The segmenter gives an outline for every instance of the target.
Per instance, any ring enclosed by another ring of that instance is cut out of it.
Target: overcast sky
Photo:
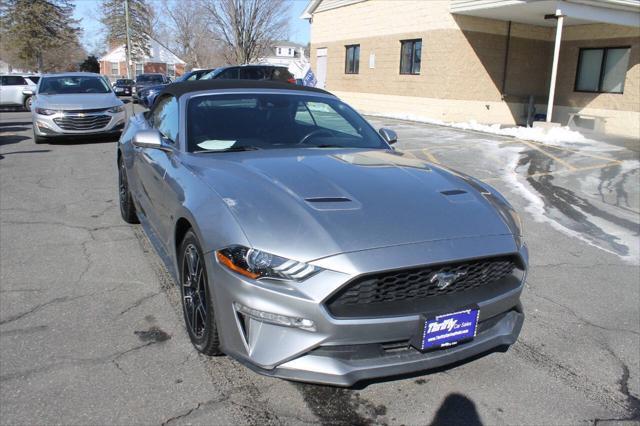
[[[89,52],[98,50],[101,39],[101,26],[99,22],[100,15],[99,8],[100,0],[75,0],[76,6],[75,13],[75,17],[81,21],[81,25],[84,31],[83,33],[82,42]],[[290,31],[290,40],[298,43],[305,44],[309,41],[309,25],[307,20],[299,19],[309,0],[289,0],[291,6],[289,10],[291,18]]]

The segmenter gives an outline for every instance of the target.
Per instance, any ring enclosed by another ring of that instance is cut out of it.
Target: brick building
[[[160,43],[153,39],[149,39],[149,47],[150,55],[144,57],[138,60],[133,60],[132,73],[135,68],[135,75],[146,73],[162,73],[173,79],[184,74],[186,63]],[[123,45],[113,46],[111,50],[99,59],[100,67],[100,73],[109,77],[110,80],[127,77],[126,60],[126,51],[124,43]]]
[[[530,118],[531,100],[540,119],[636,138],[640,136],[640,1],[630,0],[310,0],[302,17],[311,21],[311,61],[318,83],[365,112],[422,117],[450,122],[474,120],[482,123],[523,124]]]

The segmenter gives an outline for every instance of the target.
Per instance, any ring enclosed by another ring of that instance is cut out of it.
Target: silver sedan
[[[66,73],[59,74],[42,75],[38,84],[32,104],[32,110],[34,137],[35,143],[40,143],[64,136],[75,136],[105,134],[121,134],[127,121],[123,103],[118,98],[102,76],[91,73]]]
[[[196,348],[207,355],[228,354],[259,373],[290,379],[347,386],[360,380],[426,370],[513,345],[525,320],[519,298],[525,281],[528,258],[517,213],[495,189],[471,177],[405,155],[391,146],[398,139],[391,129],[374,130],[358,113],[334,96],[322,90],[275,83],[209,80],[172,84],[165,89],[150,112],[132,117],[117,149],[121,214],[128,223],[140,222],[180,286],[186,330]]]

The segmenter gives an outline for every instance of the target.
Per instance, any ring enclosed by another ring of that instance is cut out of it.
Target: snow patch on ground
[[[587,150],[593,152],[617,151],[621,148],[587,138],[579,132],[573,130],[566,126],[547,129],[540,127],[511,127],[501,128],[499,124],[488,125],[479,123],[473,119],[468,122],[447,122],[440,120],[412,114],[406,114],[387,113],[383,114],[368,114],[376,116],[417,122],[480,132],[542,143],[563,148]]]

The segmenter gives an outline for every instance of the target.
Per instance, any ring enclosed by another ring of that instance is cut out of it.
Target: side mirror
[[[170,149],[163,140],[163,138],[159,131],[155,129],[145,129],[137,132],[134,136],[132,141],[133,145],[137,147],[144,148],[157,149],[165,151],[169,151]]]
[[[26,88],[27,89],[23,89],[22,94],[25,95],[31,96],[34,95],[34,91],[32,89]]]
[[[397,135],[395,131],[388,128],[382,128],[378,130],[380,134],[387,143],[391,145],[395,144],[397,141]]]

